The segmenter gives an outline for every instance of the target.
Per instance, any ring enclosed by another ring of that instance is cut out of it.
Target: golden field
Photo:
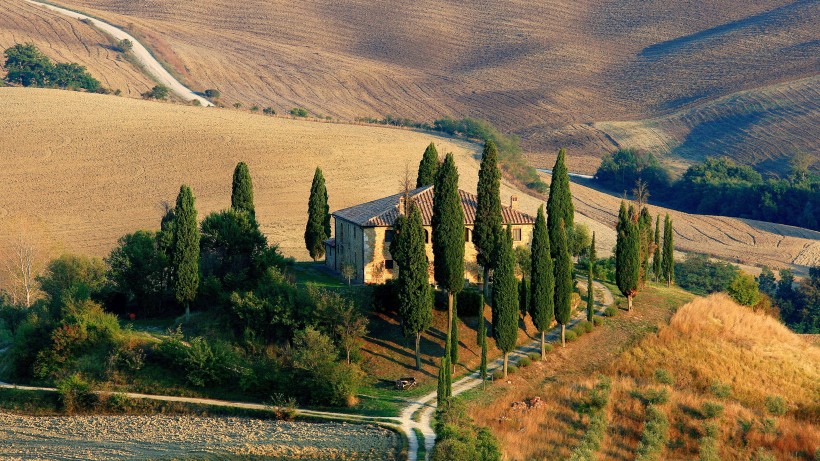
[[[726,0],[698,4],[636,0],[609,2],[554,0],[535,2],[519,0],[483,5],[479,15],[473,1],[386,3],[352,0],[339,2],[262,0],[192,2],[177,0],[126,2],[119,0],[60,0],[59,4],[100,17],[133,33],[193,89],[219,88],[225,104],[270,106],[282,113],[301,105],[315,114],[350,120],[361,116],[381,117],[388,114],[428,121],[445,115],[482,117],[521,136],[533,164],[547,166],[558,147],[571,148],[570,170],[585,172],[593,171],[601,154],[616,147],[613,133],[590,124],[605,120],[632,121],[655,117],[698,106],[726,95],[816,75],[820,59],[812,50],[819,39],[815,19],[820,13],[817,2]],[[816,150],[806,150],[805,138],[791,138],[789,120],[779,111],[758,114],[777,129],[768,130],[769,140],[745,133],[747,108],[730,104],[721,123],[739,131],[739,138],[728,140],[729,152],[741,161],[755,161],[757,149],[768,149],[773,157],[789,156],[798,148],[816,157]],[[816,111],[814,103],[797,100],[800,111]],[[25,21],[17,20],[16,27],[37,34]],[[8,0],[9,8],[22,9],[22,0]],[[48,40],[58,49],[65,37]]]
[[[459,169],[462,189],[474,191],[477,180],[479,145],[409,130],[284,119],[225,109],[203,108],[57,90],[0,88],[0,170],[5,173],[0,188],[0,240],[7,243],[26,233],[39,242],[42,252],[76,251],[105,257],[120,236],[138,229],[157,229],[163,212],[162,203],[174,201],[181,182],[189,184],[195,192],[200,217],[229,206],[231,173],[238,160],[248,162],[254,181],[257,216],[271,243],[278,243],[285,253],[304,260],[303,229],[310,183],[316,165],[325,171],[332,211],[398,192],[407,168],[413,178],[425,145],[435,141],[440,153],[454,152]],[[707,217],[671,211],[677,227],[676,244],[680,250],[705,252],[729,259],[765,263],[778,267],[820,264],[820,233],[786,226],[720,217]],[[614,225],[619,199],[574,182],[572,188],[579,219],[597,233],[600,254],[607,254],[614,244]],[[522,193],[504,182],[501,202],[508,203],[511,194],[519,195],[521,209],[534,214],[542,200]],[[651,207],[653,213],[667,210]]]

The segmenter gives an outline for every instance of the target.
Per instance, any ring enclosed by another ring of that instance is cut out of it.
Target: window
[[[385,263],[385,268],[390,270],[394,269],[394,260],[386,260]]]
[[[465,242],[470,242],[471,240],[471,231],[469,228],[465,228],[465,231],[464,236]]]
[[[514,228],[516,229],[512,229],[512,233],[513,241],[521,241],[522,239],[522,232],[520,228]]]
[[[392,242],[395,232],[394,230],[386,230],[385,235],[385,242],[388,243]]]

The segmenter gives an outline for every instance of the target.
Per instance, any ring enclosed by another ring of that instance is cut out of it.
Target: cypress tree
[[[452,348],[452,343],[450,334],[448,334],[446,339],[445,348],[445,356],[446,364],[448,365],[444,371],[445,377],[445,396],[448,397],[452,396],[452,364],[450,360]]]
[[[522,319],[526,319],[526,316],[529,311],[530,301],[530,284],[527,279],[522,277],[519,283],[518,291],[519,297],[519,306],[520,312]]]
[[[662,266],[663,281],[665,280],[667,287],[674,283],[674,257],[673,252],[674,248],[673,239],[673,228],[672,221],[669,215],[667,213],[665,217],[664,230]]]
[[[498,266],[495,271],[494,280],[494,298],[493,307],[497,314],[497,323],[492,330],[497,346],[503,353],[503,369],[504,377],[507,377],[509,353],[515,349],[518,330],[518,295],[517,290],[518,286],[515,274],[515,262],[512,247],[511,230],[508,226],[508,230],[505,234],[499,253]]]
[[[591,244],[589,250],[588,284],[587,290],[588,294],[587,301],[587,321],[593,321],[594,305],[593,273],[596,256],[595,241],[595,233],[593,232]]]
[[[390,252],[399,266],[399,271],[397,284],[399,303],[399,313],[402,319],[402,326],[405,336],[415,336],[416,369],[421,370],[420,346],[420,335],[432,325],[432,305],[431,288],[428,277],[428,265],[426,257],[423,225],[421,213],[418,207],[412,204],[408,217],[401,216],[397,219],[395,228],[396,232],[390,247]]]
[[[616,250],[616,282],[619,289],[628,300],[628,310],[631,310],[633,298],[637,293],[640,274],[640,245],[639,230],[637,224],[632,218],[636,215],[631,205],[627,212],[626,203],[622,201],[619,213],[619,220],[616,229],[617,233]]]
[[[454,301],[452,321],[450,329],[451,341],[451,348],[450,361],[452,365],[453,374],[455,372],[455,368],[458,362],[459,358],[459,338],[458,329],[457,298]]]
[[[438,375],[437,398],[437,407],[441,408],[447,397],[447,381],[446,370],[449,369],[448,359],[446,355],[441,362]]]
[[[556,320],[561,326],[561,332],[562,346],[565,346],[565,329],[571,318],[571,309],[573,286],[572,261],[568,243],[567,234],[564,229],[563,221],[559,223],[559,232],[557,237],[556,248],[553,250],[556,255],[555,262],[555,284],[554,301]]]
[[[243,162],[239,162],[236,166],[233,175],[231,201],[231,209],[246,211],[250,216],[255,217],[255,211],[252,181],[247,164]]]
[[[308,218],[304,235],[306,247],[311,257],[314,261],[324,256],[324,241],[329,237],[331,232],[330,225],[330,218],[328,200],[328,196],[323,175],[321,169],[317,167],[314,175],[309,197],[308,210]]]
[[[190,303],[195,299],[199,285],[200,235],[197,220],[197,212],[195,206],[195,199],[191,189],[186,185],[182,185],[176,201],[172,248],[172,269],[174,280],[174,292],[176,300],[185,307],[186,321],[190,316]]]
[[[531,279],[530,314],[534,324],[541,336],[541,350],[542,360],[546,358],[545,345],[545,331],[549,329],[554,318],[554,274],[553,261],[550,253],[550,242],[544,212],[544,205],[539,208],[534,228],[531,250]]]
[[[556,243],[559,237],[560,229],[560,223],[564,221],[564,228],[563,232],[569,234],[574,227],[574,207],[570,190],[570,183],[567,168],[565,162],[565,158],[566,154],[564,149],[560,149],[558,155],[556,162],[552,171],[551,182],[547,204],[547,225],[549,232],[552,255],[553,259],[557,259],[557,248]]]
[[[483,387],[485,385],[487,376],[487,337],[486,322],[483,310],[483,296],[479,305],[482,306],[479,317],[478,332],[478,343],[481,348],[481,359],[479,372]]]
[[[503,237],[503,225],[500,196],[500,183],[501,175],[497,164],[498,160],[498,153],[496,145],[492,140],[486,140],[482,155],[482,159],[478,176],[476,213],[473,232],[473,242],[477,252],[477,263],[483,267],[484,293],[485,300],[489,300],[489,272],[496,267],[498,256],[498,248]]]
[[[433,142],[431,142],[425,150],[425,151],[419,165],[416,186],[416,188],[434,185],[436,175],[439,165],[439,160],[437,150]]]
[[[654,242],[653,265],[653,272],[655,281],[660,281],[661,277],[661,267],[662,261],[661,256],[660,233],[660,215],[656,215],[655,229],[654,234]]]
[[[639,283],[642,288],[644,286],[650,268],[649,263],[649,258],[653,250],[652,247],[653,242],[652,235],[652,225],[651,216],[647,208],[643,207],[640,211],[638,222],[638,226],[640,246],[640,275]]]
[[[462,290],[464,283],[464,235],[465,231],[463,210],[458,190],[458,174],[453,155],[449,152],[438,171],[434,188],[434,193],[432,221],[432,231],[434,262],[434,272],[436,283],[448,293],[448,325],[452,325],[454,302],[455,295]]]

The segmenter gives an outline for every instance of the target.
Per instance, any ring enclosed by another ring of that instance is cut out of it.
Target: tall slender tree
[[[567,234],[565,230],[563,220],[559,224],[559,232],[557,238],[555,252],[555,284],[554,301],[556,320],[561,326],[562,347],[565,347],[565,334],[566,326],[571,319],[573,286],[572,259],[569,248]]]
[[[199,286],[200,235],[197,220],[197,211],[195,207],[195,198],[189,186],[182,185],[176,201],[172,247],[171,249],[175,298],[180,304],[184,305],[186,320],[190,318],[190,303],[195,299]]]
[[[473,232],[473,242],[477,252],[477,263],[483,267],[484,295],[485,301],[489,301],[489,273],[497,264],[499,247],[503,236],[502,208],[500,198],[500,181],[501,175],[498,166],[498,151],[495,143],[491,140],[486,140],[482,155],[482,159],[478,176],[476,213]]]
[[[574,207],[570,190],[570,184],[568,172],[566,165],[566,151],[560,148],[557,159],[552,171],[551,182],[547,204],[547,226],[549,231],[552,256],[556,260],[557,248],[556,243],[559,237],[560,229],[560,222],[564,222],[564,231],[568,236],[574,228]]]
[[[446,338],[445,347],[445,358],[448,365],[447,369],[445,369],[445,393],[446,397],[452,396],[452,365],[451,361],[452,347],[452,340],[451,335],[448,334]]]
[[[634,208],[631,205],[627,211],[626,203],[622,201],[619,213],[619,219],[616,229],[617,235],[615,255],[616,259],[616,283],[619,289],[627,299],[628,305],[628,310],[631,310],[634,297],[637,293],[640,275],[640,241]]]
[[[639,251],[640,262],[639,283],[640,287],[644,286],[647,279],[650,267],[649,262],[649,258],[653,251],[652,224],[651,216],[647,208],[644,207],[639,209],[638,224],[639,242],[640,246]]]
[[[456,370],[455,368],[458,363],[459,357],[459,342],[457,304],[457,297],[454,301],[453,315],[451,320],[450,333],[451,346],[450,353],[450,360],[452,367],[452,371],[454,374]]]
[[[453,324],[455,295],[463,289],[464,283],[464,235],[465,231],[463,210],[458,190],[458,173],[452,153],[448,153],[436,176],[432,215],[432,231],[434,262],[434,272],[436,283],[448,293],[448,326]]]
[[[653,259],[652,270],[654,277],[654,281],[660,281],[661,277],[661,267],[662,261],[661,256],[660,233],[660,216],[659,213],[656,217],[654,236],[654,246]]]
[[[231,208],[238,211],[246,211],[250,216],[255,217],[255,212],[253,188],[252,181],[247,164],[244,162],[239,162],[236,166],[233,175],[231,201]]]
[[[538,211],[534,228],[531,250],[531,279],[530,314],[534,324],[541,336],[541,352],[542,360],[546,359],[545,342],[545,331],[549,329],[554,319],[554,274],[553,261],[550,253],[550,242],[544,212],[544,206],[541,204]]]
[[[315,171],[310,192],[308,207],[308,217],[304,236],[306,247],[311,257],[315,261],[324,256],[324,241],[329,237],[331,232],[330,225],[330,218],[328,200],[328,195],[323,175],[321,170],[318,166]]]
[[[439,162],[438,153],[434,143],[431,142],[426,149],[420,162],[418,171],[416,188],[434,185],[436,174],[439,167]]]
[[[481,358],[479,372],[483,388],[486,384],[487,374],[487,337],[486,322],[483,311],[479,314],[478,333],[478,343],[481,348]],[[481,299],[480,306],[483,306],[483,299]]]
[[[507,377],[509,353],[515,349],[518,331],[518,285],[515,273],[515,261],[512,246],[511,228],[503,235],[503,240],[499,253],[498,265],[494,273],[493,306],[497,314],[497,323],[492,330],[497,346],[503,353],[503,369],[504,377]]]
[[[663,280],[667,283],[667,287],[674,283],[675,276],[674,257],[673,253],[674,249],[673,236],[673,225],[670,217],[667,213],[665,217],[664,229],[662,269]]]
[[[594,298],[593,275],[594,267],[596,258],[595,237],[595,232],[593,232],[592,240],[589,249],[588,279],[587,295],[587,321],[592,321],[594,312]]]
[[[421,371],[420,344],[420,335],[432,325],[432,301],[425,247],[423,224],[420,209],[411,203],[409,217],[401,216],[397,219],[395,229],[395,236],[390,245],[390,252],[399,267],[399,271],[397,284],[399,303],[399,313],[401,317],[404,334],[415,338],[415,346],[416,368]]]
[[[437,407],[441,409],[443,405],[447,398],[447,370],[449,369],[448,358],[446,355],[442,359],[439,369],[438,375],[437,398]]]

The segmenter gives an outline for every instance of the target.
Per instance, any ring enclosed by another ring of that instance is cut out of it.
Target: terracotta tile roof
[[[394,195],[340,210],[332,213],[334,217],[343,219],[363,227],[391,227],[399,215],[399,203],[403,194],[399,193]],[[433,192],[433,186],[428,186],[416,189],[410,192],[411,199],[420,207],[424,226],[430,226],[432,218]],[[465,220],[465,225],[474,225],[477,203],[477,196],[459,189]],[[502,205],[502,216],[504,224],[531,224],[535,223],[535,218],[518,210]]]

